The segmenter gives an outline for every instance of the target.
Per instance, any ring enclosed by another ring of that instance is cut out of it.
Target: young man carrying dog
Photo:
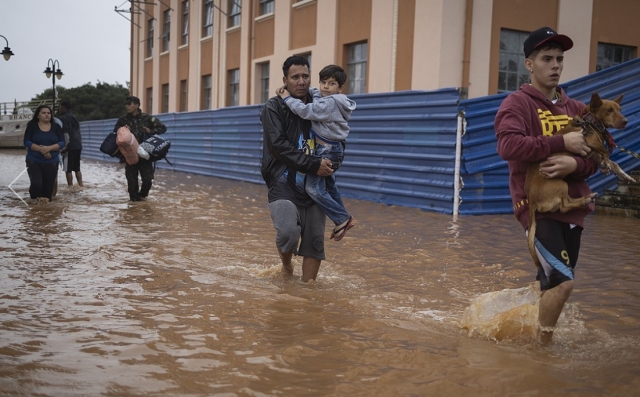
[[[549,27],[543,27],[532,32],[524,42],[525,65],[530,75],[531,83],[522,85],[519,90],[509,95],[502,103],[495,119],[498,154],[508,162],[510,172],[509,183],[515,215],[526,231],[528,227],[528,204],[524,189],[528,163],[547,159],[540,164],[540,172],[548,178],[562,178],[568,183],[570,197],[583,197],[592,193],[585,180],[598,170],[597,163],[586,157],[591,150],[586,144],[581,131],[556,136],[552,135],[567,124],[572,117],[581,113],[585,106],[582,102],[571,99],[558,85],[563,68],[564,52],[572,48],[574,42],[568,37],[557,33]],[[574,270],[578,258],[581,235],[586,215],[595,209],[592,203],[588,206],[563,213],[549,212],[537,214],[536,246],[542,267],[538,269],[537,279],[540,283],[541,295],[539,310],[540,340],[544,344],[549,343],[561,312],[573,289]],[[571,156],[557,154],[566,151],[576,154]]]

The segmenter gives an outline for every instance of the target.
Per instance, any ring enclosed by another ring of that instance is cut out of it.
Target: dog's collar
[[[587,113],[582,116],[582,117],[584,124],[587,124],[595,129],[604,136],[605,136],[610,133],[606,130],[606,126],[591,113],[587,111]]]
[[[591,113],[589,111],[581,117],[577,116],[574,117],[574,123],[578,126],[583,128],[583,135],[587,135],[591,133],[595,130],[602,135],[601,140],[604,144],[605,142],[610,155],[612,153],[613,149],[616,145],[612,135],[606,128],[606,126]]]

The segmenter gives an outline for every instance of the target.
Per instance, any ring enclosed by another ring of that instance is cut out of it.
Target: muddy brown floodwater
[[[594,214],[587,219],[574,293],[560,319],[553,344],[544,348],[536,344],[526,325],[535,321],[535,295],[528,292],[535,275],[523,232],[512,215],[452,217],[413,209],[345,199],[358,224],[341,242],[326,241],[327,255],[316,282],[300,283],[300,260],[290,281],[281,278],[264,186],[160,170],[148,201],[128,203],[124,173],[119,164],[85,160],[82,164],[85,188],[69,188],[62,182],[57,196],[51,204],[29,204],[26,172],[10,185],[26,204],[7,187],[24,169],[24,150],[0,150],[0,396],[511,396],[636,396],[640,387],[640,271],[638,261],[640,220]],[[510,310],[510,320],[490,313]],[[506,323],[515,319],[523,320],[521,327]],[[470,308],[486,316],[469,317]]]

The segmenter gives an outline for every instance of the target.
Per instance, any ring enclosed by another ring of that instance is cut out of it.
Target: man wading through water
[[[166,132],[166,126],[156,118],[140,111],[140,100],[134,96],[129,96],[125,100],[126,115],[119,118],[114,127],[115,133],[120,127],[127,126],[138,142],[142,143],[144,139],[151,135],[158,135]],[[127,180],[129,197],[131,201],[139,201],[147,197],[151,188],[154,175],[154,169],[152,161],[140,157],[138,163],[133,165],[126,164],[125,169],[125,175]],[[140,190],[138,190],[139,185],[138,180],[139,173],[142,183]]]
[[[309,143],[314,139],[310,134],[311,122],[303,119],[293,113],[279,96],[274,96],[265,103],[260,117],[263,128],[263,151],[261,172],[268,188],[268,197],[270,212],[276,232],[276,245],[285,275],[293,275],[292,258],[293,254],[302,256],[302,281],[315,280],[325,254],[324,250],[325,214],[305,192],[305,174],[313,173],[323,177],[331,175],[333,171],[331,161],[311,156]],[[309,63],[305,58],[298,56],[288,57],[283,66],[283,84],[292,96],[306,103],[311,102],[313,98],[309,95],[310,77]]]

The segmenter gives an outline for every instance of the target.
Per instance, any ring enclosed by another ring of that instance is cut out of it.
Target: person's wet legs
[[[43,172],[40,166],[36,163],[32,161],[27,160],[26,164],[29,177],[30,181],[29,192],[31,199],[36,199],[42,195],[43,185]]]
[[[68,186],[72,186],[73,184],[73,173],[71,172],[67,172],[66,174],[66,178]],[[80,171],[76,171],[75,174],[76,179],[79,186],[83,186],[82,178],[82,174]]]
[[[293,266],[291,262],[292,260],[293,252],[284,253],[278,249],[279,256],[281,260],[282,264],[282,272],[284,276],[289,277],[293,275]]]
[[[302,264],[302,276],[301,280],[304,282],[307,282],[311,280],[316,280],[319,270],[321,264],[321,260],[314,258],[308,257],[304,257]]]
[[[58,164],[43,164],[43,178],[42,193],[41,197],[45,197],[51,200],[55,196],[57,188],[57,184]]]
[[[125,167],[125,175],[127,180],[129,197],[131,201],[140,201],[140,197],[138,195],[139,184],[138,181],[138,169],[137,165],[129,165],[128,163]]]
[[[140,190],[138,193],[139,197],[143,198],[147,197],[152,186],[152,182],[154,177],[154,171],[152,162],[141,159],[138,165],[139,167],[141,180],[142,182]]]
[[[553,329],[557,323],[560,315],[566,302],[570,296],[573,289],[574,281],[566,281],[557,286],[542,292],[541,298],[539,304],[540,341],[544,345],[548,344],[552,340],[553,334]]]

